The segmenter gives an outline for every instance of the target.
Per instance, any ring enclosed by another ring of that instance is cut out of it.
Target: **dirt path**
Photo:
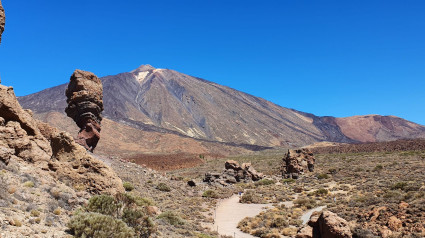
[[[232,197],[220,201],[215,212],[215,222],[212,228],[217,231],[218,229],[218,233],[222,235],[228,235],[237,238],[253,238],[254,236],[244,233],[237,228],[238,223],[245,217],[254,217],[266,208],[272,207],[272,204],[247,204],[239,203],[239,195],[233,195]]]

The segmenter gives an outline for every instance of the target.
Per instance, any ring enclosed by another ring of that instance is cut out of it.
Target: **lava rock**
[[[67,101],[68,105],[65,111],[69,117],[73,119],[80,128],[76,142],[92,152],[95,148],[100,138],[101,122],[102,118],[101,114],[103,110],[103,89],[101,81],[97,76],[90,72],[79,70],[75,70],[70,79],[66,93]]]
[[[300,177],[298,176],[308,171],[313,173],[314,169],[315,159],[313,153],[308,149],[302,148],[304,149],[288,150],[288,151],[282,161],[281,171],[282,175],[286,178],[292,178],[296,179]]]

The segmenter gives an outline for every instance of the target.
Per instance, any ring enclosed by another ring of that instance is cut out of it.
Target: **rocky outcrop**
[[[93,194],[101,193],[105,192],[110,194],[114,194],[118,192],[123,192],[121,180],[117,177],[111,168],[107,166],[101,161],[88,154],[86,150],[75,142],[71,135],[65,132],[61,132],[51,135],[52,157],[48,164],[49,170],[53,172],[51,174],[67,184],[71,184],[75,187],[88,191]]]
[[[30,111],[22,109],[16,98],[12,87],[7,87],[0,84],[0,163],[8,165],[13,159],[15,163],[24,163],[37,169],[41,169],[50,173],[53,177],[66,184],[73,187],[77,187],[93,194],[102,193],[114,193],[123,191],[122,183],[110,167],[106,166],[103,162],[95,158],[87,152],[84,148],[77,144],[69,134],[60,131],[36,120],[32,116]]]
[[[28,111],[22,109],[17,100],[12,87],[7,87],[0,84],[0,160],[7,164],[11,158],[19,158],[28,162],[46,165],[47,162],[50,158],[51,151],[50,144],[37,128],[37,124]]]
[[[225,162],[225,170],[221,173],[209,173],[205,174],[204,182],[211,184],[219,184],[225,186],[228,184],[231,184],[239,182],[247,182],[258,181],[264,177],[262,173],[258,173],[252,166],[251,163],[243,163],[240,167],[239,163],[233,160],[229,160]]]
[[[71,117],[76,123],[80,129],[76,142],[92,152],[95,148],[100,138],[101,122],[102,119],[101,114],[103,110],[103,89],[102,84],[97,76],[90,72],[79,70],[75,70],[70,79],[66,93],[67,101],[68,105],[65,111],[69,117]]]
[[[313,227],[313,237],[332,238],[351,238],[352,234],[349,226],[347,221],[336,214],[329,211],[324,211],[319,217],[317,221]],[[315,232],[317,231],[319,232],[320,236],[316,236]]]
[[[344,219],[340,217],[336,214],[329,211],[323,211],[318,218],[316,215],[311,217],[309,222],[307,226],[301,228],[298,232],[296,237],[301,238],[350,238],[352,237],[352,233],[349,226],[348,222]]]
[[[288,151],[283,159],[281,169],[282,175],[286,178],[292,178],[296,179],[302,174],[308,171],[312,172],[314,169],[315,159],[313,153],[309,149],[303,148],[304,149],[288,150]]]
[[[0,1],[0,45],[1,43],[1,38],[3,31],[4,33],[5,25],[5,13],[1,3],[1,0]]]

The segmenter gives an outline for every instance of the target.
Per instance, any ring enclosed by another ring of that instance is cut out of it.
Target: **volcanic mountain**
[[[255,145],[271,147],[276,146],[301,146],[321,141],[342,142],[369,142],[394,140],[402,138],[425,138],[425,127],[394,116],[369,115],[344,118],[320,117],[280,106],[261,98],[224,86],[202,79],[167,69],[158,69],[148,65],[143,65],[133,71],[101,78],[104,89],[104,116],[115,128],[119,125],[143,131],[174,135],[203,141],[222,142],[234,144]],[[44,119],[48,120],[47,113],[58,112],[62,114],[66,105],[64,93],[67,85],[63,84],[34,94],[18,98],[24,108],[31,109],[37,115],[44,115]]]

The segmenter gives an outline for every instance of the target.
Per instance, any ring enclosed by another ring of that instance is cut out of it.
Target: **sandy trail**
[[[262,211],[268,208],[272,207],[272,204],[247,204],[239,203],[239,195],[234,195],[227,199],[221,200],[217,206],[215,214],[215,222],[212,228],[217,231],[218,229],[218,233],[222,235],[228,235],[237,238],[252,238],[255,237],[249,234],[240,231],[237,227],[238,223],[245,217],[254,217]]]

